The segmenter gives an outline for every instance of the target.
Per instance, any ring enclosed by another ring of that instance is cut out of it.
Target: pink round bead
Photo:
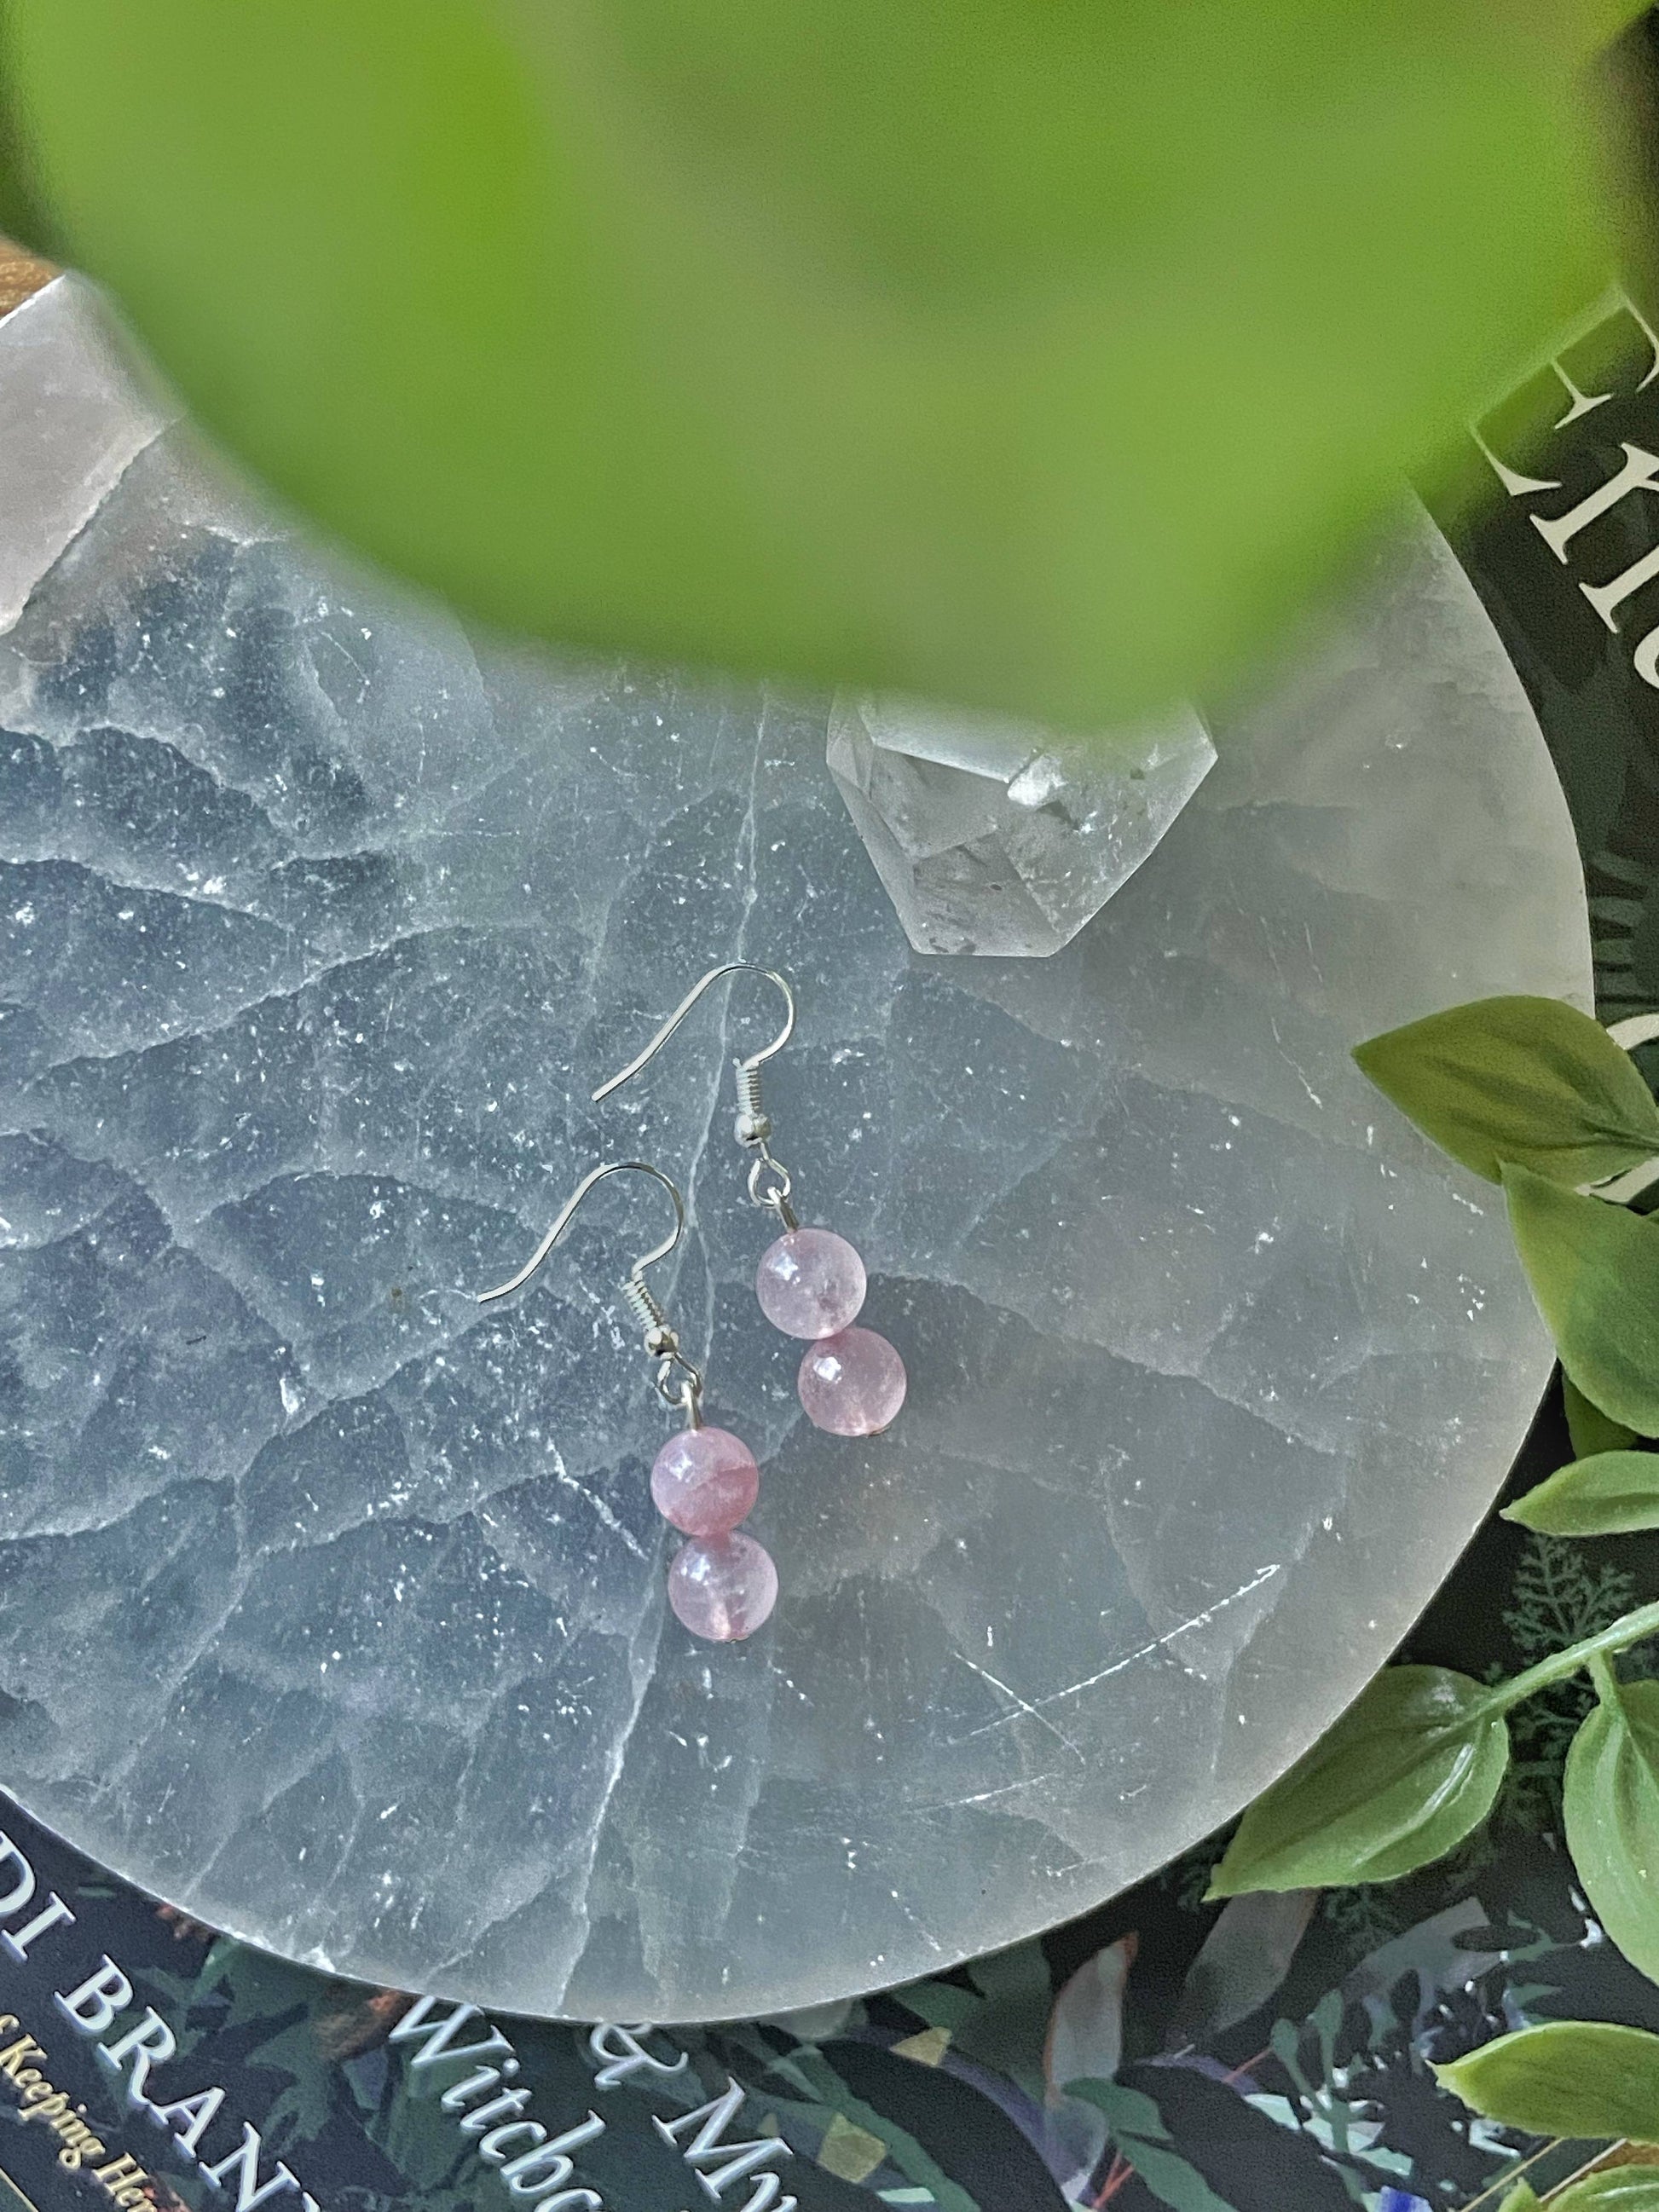
[[[668,1570],[667,1593],[672,1610],[690,1632],[707,1640],[722,1642],[743,1639],[758,1629],[771,1614],[778,1593],[778,1576],[771,1556],[757,1541],[738,1530],[706,1540],[693,1540],[682,1547]]]
[[[759,1471],[753,1455],[741,1439],[720,1427],[707,1426],[678,1432],[663,1446],[651,1468],[650,1492],[658,1510],[671,1524],[695,1537],[720,1536],[738,1526],[754,1505],[759,1489]]]
[[[876,1435],[890,1425],[904,1402],[908,1384],[905,1365],[897,1352],[885,1338],[868,1328],[854,1328],[811,1346],[801,1363],[798,1382],[799,1400],[810,1420],[819,1428],[842,1437]]]
[[[845,1329],[856,1317],[864,1302],[867,1277],[860,1255],[848,1240],[825,1229],[805,1227],[789,1231],[769,1246],[760,1260],[757,1278],[757,1297],[768,1319],[784,1333],[802,1339],[818,1340]]]

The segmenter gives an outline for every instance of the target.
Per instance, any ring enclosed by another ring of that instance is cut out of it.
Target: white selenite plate
[[[85,288],[63,279],[0,325],[0,476],[27,494],[0,526],[0,1774],[30,1808],[93,1856],[205,1919],[311,1965],[533,2014],[678,2021],[788,2008],[939,1969],[1085,1909],[1202,1836],[1286,1767],[1384,1660],[1469,1537],[1522,1441],[1550,1364],[1493,1191],[1448,1166],[1357,1075],[1349,1048],[1377,1030],[1483,994],[1528,990],[1589,1000],[1586,915],[1571,830],[1536,723],[1473,590],[1420,511],[1407,512],[1326,646],[1218,742],[1220,762],[1141,871],[1066,950],[1048,960],[934,959],[911,952],[824,766],[826,708],[760,690],[512,652],[302,549],[127,376]],[[480,1312],[469,1293],[512,1272],[589,1164],[646,1154],[684,1183],[696,1232],[663,1288],[710,1376],[710,1413],[753,1443],[765,1474],[754,1521],[784,1584],[773,1626],[740,1648],[696,1644],[665,1611],[666,1538],[644,1488],[665,1424],[616,1292],[629,1258],[660,1233],[653,1186],[612,1182],[519,1301]],[[802,1020],[768,1094],[804,1216],[850,1236],[870,1264],[867,1318],[902,1349],[911,1395],[890,1434],[848,1443],[807,1427],[793,1391],[799,1349],[762,1322],[751,1284],[767,1224],[744,1204],[726,1062],[772,1030],[772,1002],[739,988],[609,1108],[586,1101],[707,964],[741,956],[791,974]]]

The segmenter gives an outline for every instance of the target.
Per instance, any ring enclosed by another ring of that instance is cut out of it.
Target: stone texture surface
[[[1027,957],[1048,956],[1071,939],[1142,865],[1215,762],[1214,744],[1194,710],[1182,707],[1155,723],[1079,744],[1038,727],[938,708],[903,699],[839,694],[832,706],[825,760],[912,945],[922,952]]]
[[[0,1775],[39,1814],[131,1877],[293,1958],[532,2012],[679,2018],[783,2008],[933,1969],[1085,1908],[1206,1831],[1297,1754],[1383,1657],[1466,1539],[1523,1431],[1548,1363],[1491,1191],[1449,1170],[1356,1076],[1347,1047],[1378,1028],[1486,991],[1584,993],[1587,951],[1573,843],[1534,724],[1456,564],[1420,517],[1407,517],[1328,649],[1221,744],[1221,761],[1142,870],[1063,951],[1043,962],[921,958],[908,946],[824,769],[826,713],[758,692],[515,656],[317,562],[216,479],[178,428],[148,438],[77,535],[66,525],[0,659]],[[470,1295],[515,1264],[600,1152],[654,1157],[685,1185],[697,1228],[665,1292],[710,1381],[708,1414],[755,1446],[764,1474],[752,1528],[783,1581],[775,1619],[750,1642],[711,1652],[672,1618],[647,1472],[667,1431],[614,1291],[629,1255],[660,1232],[652,1194],[606,1185],[523,1297],[482,1313]],[[800,1347],[763,1322],[752,1285],[767,1224],[744,1200],[725,1062],[774,1018],[744,991],[607,1108],[586,1097],[708,963],[740,954],[786,968],[803,1006],[799,1042],[769,1068],[768,1101],[804,1212],[848,1236],[870,1268],[864,1319],[902,1352],[910,1398],[887,1437],[842,1443],[805,1423],[793,1389]],[[7,481],[36,417],[0,410]],[[0,326],[0,391],[23,326],[54,291]]]

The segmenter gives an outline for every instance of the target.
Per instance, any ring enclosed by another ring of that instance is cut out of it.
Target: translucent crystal
[[[866,1328],[853,1327],[809,1345],[798,1372],[798,1391],[805,1411],[815,1425],[833,1434],[850,1437],[872,1437],[884,1431],[898,1415],[907,1394],[908,1379],[902,1358],[887,1338]]]
[[[777,1600],[779,1583],[775,1565],[764,1547],[741,1529],[687,1542],[676,1554],[667,1574],[667,1599],[678,1620],[696,1637],[717,1643],[738,1642],[755,1633],[770,1618]]]
[[[708,1537],[726,1534],[752,1510],[759,1489],[758,1468],[750,1449],[728,1431],[709,1425],[676,1433],[657,1455],[651,1474],[651,1493],[657,1510],[672,1525],[693,1536]]]
[[[1019,957],[1050,955],[1069,941],[1106,903],[1156,848],[1215,761],[1214,745],[1196,714],[1185,708],[1148,727],[1068,742],[1036,727],[930,708],[910,701],[839,695],[833,705],[826,762],[911,944],[921,952]]]
[[[1348,1049],[1370,1032],[1488,991],[1585,994],[1589,952],[1577,854],[1534,720],[1468,582],[1420,514],[1408,514],[1328,645],[1256,712],[1102,921],[1043,961],[924,958],[909,946],[825,768],[825,713],[771,691],[515,653],[309,552],[141,398],[77,448],[52,409],[4,404],[40,343],[108,349],[85,290],[63,284],[0,323],[0,481],[14,488],[0,538],[40,573],[0,663],[0,1775],[52,1826],[149,1889],[294,1959],[501,2009],[639,2021],[764,2014],[934,1972],[1085,1908],[1212,1829],[1308,1745],[1413,1621],[1504,1474],[1550,1364],[1493,1189],[1448,1167],[1357,1074]],[[647,1472],[672,1430],[617,1286],[666,1225],[643,1177],[605,1185],[520,1297],[474,1304],[527,1255],[589,1164],[646,1157],[684,1182],[692,1233],[653,1279],[708,1384],[707,1418],[743,1437],[765,1469],[751,1529],[782,1583],[773,1615],[748,1641],[713,1649],[675,1622]],[[813,1428],[795,1395],[801,1345],[764,1322],[754,1285],[769,1224],[746,1201],[728,1063],[774,1034],[775,1005],[748,978],[613,1102],[588,1103],[707,964],[732,956],[781,968],[799,995],[798,1037],[766,1069],[766,1103],[803,1218],[832,1224],[864,1258],[866,1322],[902,1354],[909,1395],[884,1436],[849,1441]],[[80,465],[115,474],[88,513]]]
[[[787,1231],[766,1248],[757,1272],[757,1291],[759,1305],[773,1325],[790,1334],[810,1340],[830,1336],[848,1327],[860,1311],[866,1291],[866,1277],[861,1257],[847,1240],[823,1229],[808,1226]]]

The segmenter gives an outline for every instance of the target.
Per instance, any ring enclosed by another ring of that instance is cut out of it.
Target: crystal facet
[[[1088,922],[1151,854],[1215,762],[1214,746],[1195,713],[1183,708],[1156,726],[1070,742],[1030,726],[943,711],[904,700],[838,696],[827,737],[827,763],[910,942],[920,952],[1027,957],[1053,954]]]
[[[754,1455],[740,1438],[723,1428],[709,1425],[676,1433],[659,1451],[651,1473],[651,1495],[659,1512],[676,1528],[692,1536],[706,1537],[726,1534],[736,1527],[753,1507],[759,1492],[759,1472]]]
[[[890,1425],[903,1405],[908,1382],[903,1361],[893,1346],[878,1333],[865,1328],[853,1328],[811,1345],[802,1360],[798,1378],[799,1398],[810,1420],[820,1429],[845,1437],[878,1434]]]
[[[866,1291],[866,1273],[860,1255],[847,1239],[821,1228],[804,1227],[779,1237],[763,1253],[757,1273],[757,1297],[766,1316],[780,1331],[810,1340],[829,1336],[848,1327],[861,1310]]]
[[[691,1633],[707,1641],[726,1642],[744,1639],[764,1624],[773,1612],[778,1592],[778,1575],[771,1556],[757,1540],[738,1529],[724,1535],[688,1542],[676,1556],[668,1571],[668,1598],[675,1615]]]

